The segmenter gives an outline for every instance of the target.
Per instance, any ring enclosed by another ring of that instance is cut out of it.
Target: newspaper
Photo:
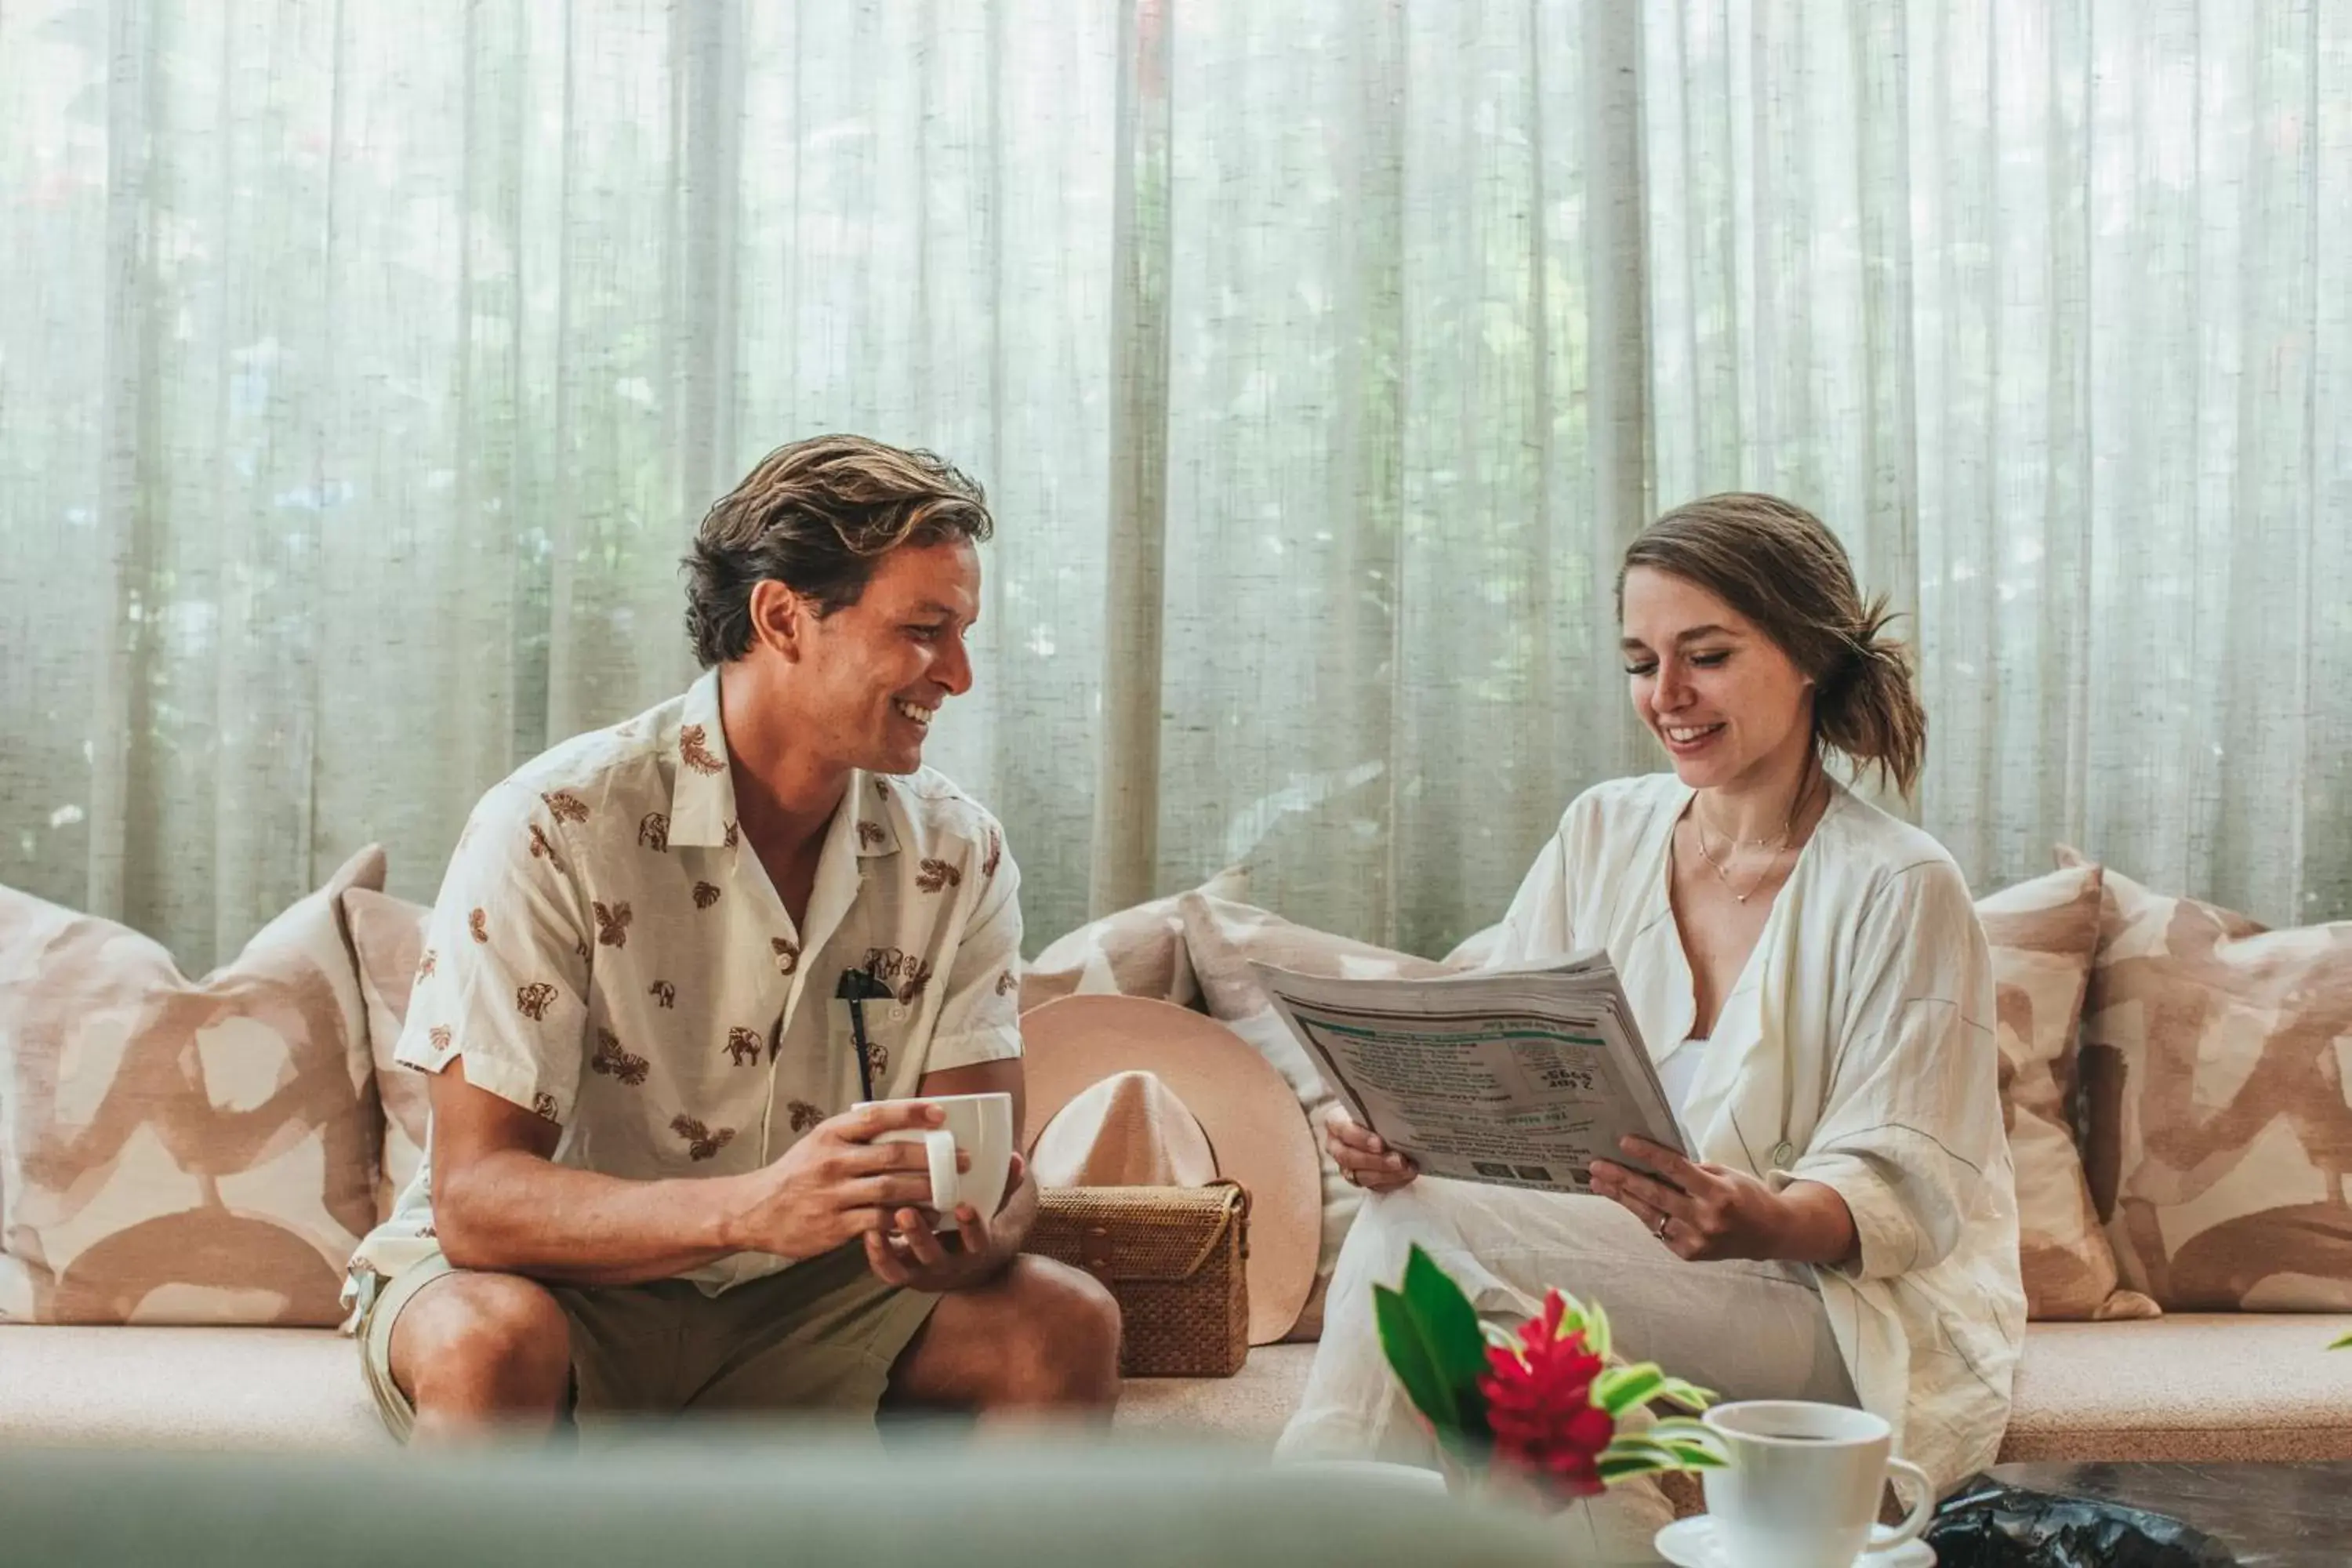
[[[1549,1191],[1589,1193],[1589,1165],[1598,1157],[1640,1170],[1618,1145],[1630,1133],[1686,1153],[1685,1139],[1653,1066],[1616,971],[1604,952],[1593,951],[1546,967],[1399,981],[1317,977],[1254,963],[1284,1020],[1354,1118],[1431,1175]]]

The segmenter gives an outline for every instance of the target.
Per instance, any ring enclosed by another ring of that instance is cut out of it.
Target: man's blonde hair
[[[985,542],[994,527],[979,483],[928,450],[900,448],[856,435],[832,434],[798,440],[772,451],[705,515],[683,564],[688,574],[687,627],[698,660],[706,668],[742,657],[751,647],[750,597],[758,581],[775,579],[812,601],[820,618],[858,602],[880,556],[903,544],[926,545],[958,539]]]

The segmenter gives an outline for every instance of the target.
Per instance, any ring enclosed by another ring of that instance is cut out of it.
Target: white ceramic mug
[[[1705,1498],[1722,1561],[1744,1568],[1851,1568],[1864,1551],[1885,1551],[1916,1538],[1925,1528],[1936,1501],[1934,1486],[1919,1468],[1891,1455],[1891,1430],[1885,1420],[1867,1412],[1827,1404],[1794,1400],[1742,1402],[1716,1406],[1702,1417],[1727,1451],[1728,1468],[1703,1471]],[[1883,1487],[1891,1470],[1915,1485],[1918,1497],[1903,1523],[1891,1529],[1876,1525]]]
[[[911,1097],[904,1100],[862,1102],[856,1110],[871,1104],[922,1103],[939,1106],[947,1113],[944,1126],[880,1133],[873,1142],[921,1143],[927,1150],[932,1200],[926,1205],[934,1212],[937,1230],[956,1230],[954,1213],[959,1205],[969,1204],[984,1218],[993,1216],[1003,1197],[1013,1142],[1012,1096],[1004,1091],[955,1096]],[[970,1169],[959,1172],[959,1152],[969,1157]]]

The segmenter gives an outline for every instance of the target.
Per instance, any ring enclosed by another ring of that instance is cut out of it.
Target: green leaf
[[[1461,1289],[1417,1244],[1411,1250],[1402,1282],[1402,1294],[1427,1345],[1438,1376],[1459,1401],[1467,1394],[1475,1403],[1476,1379],[1488,1370],[1486,1336],[1474,1306]]]
[[[1719,1452],[1693,1445],[1676,1443],[1667,1445],[1679,1462],[1680,1468],[1690,1470],[1728,1468],[1728,1458]]]
[[[1727,1462],[1717,1435],[1699,1422],[1681,1417],[1669,1417],[1656,1421],[1640,1436],[1664,1448],[1673,1457],[1675,1468],[1690,1469],[1724,1468]]]
[[[1603,1455],[1622,1458],[1649,1457],[1663,1462],[1672,1461],[1672,1452],[1666,1444],[1641,1436],[1621,1435],[1612,1439]]]
[[[2332,1350],[2342,1349],[2352,1345],[2352,1332],[2347,1332],[2331,1342],[2328,1348]]]
[[[1648,1458],[1612,1458],[1604,1457],[1596,1463],[1596,1471],[1605,1484],[1635,1476],[1654,1473],[1665,1468]]]
[[[1585,1322],[1587,1350],[1605,1362],[1611,1358],[1612,1336],[1610,1321],[1603,1307],[1596,1301],[1587,1305],[1580,1304]]]
[[[1374,1288],[1376,1321],[1385,1357],[1410,1400],[1442,1434],[1460,1425],[1461,1409],[1449,1384],[1442,1376],[1414,1314],[1402,1293],[1376,1284]]]
[[[1665,1380],[1664,1385],[1652,1395],[1653,1401],[1661,1401],[1695,1413],[1705,1411],[1716,1403],[1719,1396],[1713,1391],[1669,1375]]]
[[[1621,1417],[1630,1411],[1646,1405],[1668,1382],[1661,1369],[1654,1363],[1644,1363],[1604,1371],[1594,1382],[1592,1394],[1594,1402],[1614,1417]]]
[[[1646,1435],[1659,1440],[1685,1441],[1719,1447],[1719,1439],[1713,1430],[1698,1421],[1685,1416],[1670,1416],[1654,1420],[1647,1430]]]
[[[1613,1440],[1600,1458],[1604,1466],[1612,1463],[1640,1467],[1642,1471],[1680,1471],[1727,1468],[1727,1460],[1712,1444],[1682,1437],[1662,1439],[1654,1434],[1623,1435]]]

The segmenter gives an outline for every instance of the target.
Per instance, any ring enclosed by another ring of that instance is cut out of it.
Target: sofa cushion
[[[324,1451],[381,1446],[390,1441],[362,1384],[354,1342],[327,1330],[173,1327],[62,1327],[0,1324],[0,1445],[186,1447]],[[1203,1436],[1268,1451],[1297,1405],[1316,1346],[1288,1343],[1255,1348],[1233,1378],[1133,1378],[1127,1380],[1114,1423],[1118,1430]]]
[[[1232,1378],[1129,1378],[1124,1381],[1114,1423],[1116,1429],[1176,1436],[1196,1436],[1270,1452],[1302,1396],[1318,1345],[1291,1342],[1252,1348],[1241,1370]]]
[[[198,981],[185,979],[161,945],[120,924],[0,889],[0,1321],[54,1322],[335,1323],[343,1264],[372,1223],[381,1128],[369,1086],[363,1006],[337,899],[347,887],[382,885],[385,857],[370,846],[256,935],[236,959]]]
[[[2013,1412],[2000,1455],[2003,1461],[2294,1461],[2352,1459],[2352,1352],[2328,1352],[2327,1344],[2352,1326],[2352,1317],[2246,1313],[2177,1314],[2145,1322],[2035,1324],[2029,1330],[2015,1384]]]
[[[2156,1316],[2156,1303],[2134,1291],[2116,1291],[2116,1262],[2092,1204],[2076,1143],[2074,1122],[2078,1024],[2101,925],[2101,868],[2082,865],[2055,871],[1979,900],[1976,908],[1990,944],[1995,978],[2003,1111],[2013,1157],[2021,1235],[2021,1263],[2030,1317],[2036,1320],[2126,1319]]]
[[[2352,1460],[2352,1352],[2330,1353],[2323,1347],[2352,1326],[2352,1317],[2177,1314],[2150,1323],[2036,1323],[2028,1331],[2002,1461]],[[352,1342],[322,1330],[0,1326],[0,1443],[333,1450],[388,1443],[361,1384]],[[1255,1348],[1233,1379],[1129,1379],[1114,1423],[1120,1432],[1196,1436],[1269,1452],[1300,1399],[1318,1346],[1286,1343]]]
[[[1171,895],[1109,914],[1055,939],[1023,968],[1019,1001],[1022,1012],[1072,994],[1111,994],[1139,996],[1192,1008],[1201,1001],[1179,914],[1177,895]],[[1225,898],[1244,897],[1249,880],[1245,868],[1234,867],[1219,873],[1202,889]]]
[[[2000,1455],[2001,1461],[2352,1460],[2352,1352],[2329,1353],[2324,1347],[2352,1326],[2352,1318],[2242,1314],[2179,1314],[2152,1321],[2036,1323],[2029,1329],[2015,1386],[2015,1406]],[[1186,1432],[1270,1450],[1302,1394],[1317,1346],[1288,1344],[1254,1349],[1241,1373],[1231,1380],[1132,1379],[1126,1384],[1117,1419],[1118,1428]]]
[[[322,1452],[387,1445],[391,1442],[364,1387],[354,1342],[330,1330],[236,1327],[88,1327],[0,1325],[0,1445],[92,1446]]]
[[[2103,926],[2084,1020],[2084,1153],[2090,1185],[2126,1286],[2147,1292],[2169,1310],[2352,1311],[2352,1104],[2347,1104],[2346,1041],[2352,1040],[2352,921],[2271,932],[2246,917],[2190,899],[2158,894],[2110,869],[2105,872]]]
[[[381,1175],[375,1197],[378,1219],[385,1218],[423,1160],[429,1116],[429,1087],[425,1074],[397,1063],[395,1053],[422,955],[431,909],[366,888],[355,887],[343,893],[342,905],[357,961],[358,978],[365,1005],[369,1055],[384,1122]]]

